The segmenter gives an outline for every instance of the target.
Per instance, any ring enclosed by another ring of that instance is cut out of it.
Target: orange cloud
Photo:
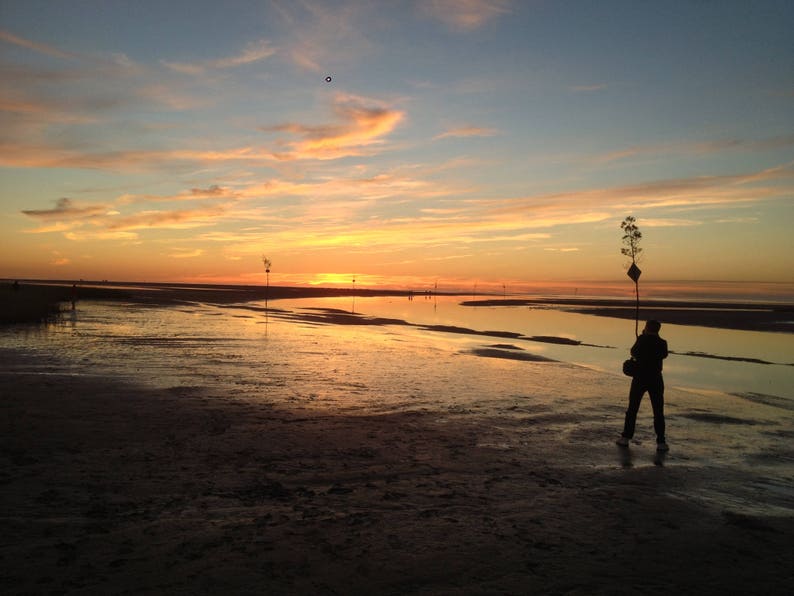
[[[186,229],[218,224],[217,218],[225,213],[227,209],[224,205],[214,207],[203,207],[192,209],[165,211],[147,211],[127,216],[109,219],[106,224],[108,230],[127,230],[153,228]]]
[[[262,129],[293,133],[303,136],[305,140],[288,143],[292,151],[276,154],[282,159],[288,160],[303,159],[337,159],[343,157],[362,154],[362,148],[383,142],[382,138],[394,130],[404,117],[404,112],[389,108],[374,100],[360,97],[339,95],[334,101],[333,110],[340,122],[336,124],[314,126],[292,123]]]
[[[279,159],[272,153],[264,150],[246,147],[224,150],[209,150],[205,151],[189,150],[154,151],[135,150],[86,153],[53,145],[18,142],[10,143],[0,142],[0,166],[13,167],[70,168],[134,171],[171,167],[177,164],[194,165],[238,161],[253,163],[271,163]]]
[[[92,240],[109,240],[134,241],[138,239],[138,234],[131,232],[117,231],[113,232],[105,231],[95,231],[87,230],[82,230],[66,232],[63,236],[69,240],[78,242]]]
[[[189,258],[194,258],[204,255],[204,249],[198,249],[190,250],[180,249],[169,255],[172,258],[182,259]]]
[[[639,209],[668,209],[699,208],[737,204],[747,204],[764,200],[773,200],[790,197],[793,189],[791,184],[771,184],[776,181],[794,177],[792,163],[754,173],[725,176],[706,176],[693,178],[656,181],[643,184],[507,199],[488,200],[479,202],[491,217],[520,217],[528,227],[543,227],[574,223],[598,222],[613,217],[615,213]]]

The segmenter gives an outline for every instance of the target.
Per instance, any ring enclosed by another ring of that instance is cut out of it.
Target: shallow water
[[[555,462],[573,467],[639,470],[665,465],[654,454],[648,403],[641,409],[636,448],[627,454],[613,448],[612,442],[620,429],[629,381],[617,371],[633,339],[633,322],[537,308],[460,306],[457,297],[429,301],[421,297],[412,300],[392,298],[273,300],[268,311],[259,303],[224,306],[201,304],[178,307],[159,307],[85,301],[58,323],[43,327],[7,327],[0,330],[0,348],[12,348],[33,356],[24,372],[115,377],[180,392],[198,387],[213,399],[244,399],[294,411],[319,409],[348,414],[423,410],[451,420],[460,415],[481,417],[490,430],[481,440],[492,449],[510,449],[527,440],[527,432],[548,433],[554,438]],[[692,469],[698,481],[687,484],[686,494],[721,507],[739,503],[743,509],[773,514],[794,512],[794,454],[789,447],[794,431],[793,367],[736,362],[672,355],[666,365],[668,426],[673,434],[673,461],[680,470]],[[662,330],[673,350],[793,362],[790,335],[668,326]],[[433,325],[449,325],[479,331],[513,332],[525,336],[563,337],[598,346],[562,345],[517,338],[428,330]],[[317,315],[349,313],[355,309],[358,318],[369,316],[400,320],[411,324],[334,324],[318,322]],[[532,354],[563,361],[556,363],[476,356],[475,352],[488,347],[501,355]]]
[[[354,303],[350,298],[327,298],[312,301],[312,306],[350,310],[372,316],[400,319],[419,325],[453,325],[480,331],[508,331],[530,337],[545,336],[565,338],[592,345],[564,345],[519,339],[503,340],[495,337],[491,343],[511,343],[532,353],[618,375],[621,362],[625,359],[634,340],[634,321],[594,316],[541,307],[479,307],[461,306],[459,297],[451,297],[434,300],[416,296],[412,301],[404,298],[357,298]],[[700,391],[720,391],[728,393],[762,393],[794,399],[794,341],[790,334],[743,331],[666,324],[661,333],[675,353],[665,361],[665,378],[668,386]],[[462,348],[488,343],[487,338],[476,336],[453,337],[448,333],[442,333],[450,343]],[[687,351],[715,356],[763,360],[774,364],[764,364],[684,355]],[[300,309],[309,305],[296,300],[277,302],[279,308]]]
[[[444,378],[443,362],[464,359],[468,368],[475,365],[471,353],[494,345],[517,348],[503,354],[530,354],[576,364],[624,379],[618,370],[634,339],[634,322],[537,307],[469,307],[460,305],[460,297],[420,298],[411,299],[392,297],[362,298],[330,298],[271,301],[267,312],[264,303],[224,306],[198,304],[187,307],[144,307],[133,304],[85,302],[58,323],[41,328],[13,327],[0,331],[0,345],[37,351],[45,368],[54,356],[84,372],[97,368],[122,377],[137,377],[144,371],[149,380],[165,386],[231,382],[243,388],[299,380],[303,381],[367,376],[366,386],[394,385],[406,365],[427,380],[442,376],[441,387],[457,381]],[[790,334],[726,330],[666,324],[661,331],[673,352],[665,362],[666,386],[707,394],[714,392],[753,394],[794,401],[794,343]],[[302,319],[331,309],[366,317],[396,319],[410,324],[362,325],[320,324]],[[518,333],[521,338],[455,333],[427,329],[441,324],[484,332]],[[766,364],[690,356],[686,351],[721,357],[756,359],[774,363]],[[525,337],[563,338],[578,341],[584,345],[568,345],[530,340]],[[319,399],[329,390],[316,391]],[[370,362],[373,352],[378,354],[376,362]]]

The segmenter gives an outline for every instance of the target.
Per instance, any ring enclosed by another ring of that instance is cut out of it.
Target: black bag
[[[632,358],[624,361],[622,367],[624,375],[631,377],[637,376],[638,368],[638,362]]]

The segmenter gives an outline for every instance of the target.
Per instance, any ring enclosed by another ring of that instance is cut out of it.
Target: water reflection
[[[529,337],[540,336],[563,338],[591,344],[574,346],[522,340],[514,340],[533,353],[615,374],[634,340],[633,321],[593,316],[541,307],[514,306],[496,307],[464,307],[458,297],[439,297],[432,301],[395,298],[359,298],[358,311],[370,316],[399,319],[421,326],[451,325],[482,331],[510,331]],[[670,356],[665,363],[665,374],[668,385],[698,391],[717,390],[730,393],[761,393],[794,398],[794,345],[789,334],[742,331],[675,325],[663,325],[662,334],[676,354]],[[324,308],[345,308],[345,299],[326,298],[312,301],[312,305]],[[689,352],[726,357],[763,360],[776,364],[764,364],[684,355]],[[284,307],[298,311],[307,305],[306,301],[292,300],[279,303]],[[470,345],[479,341],[468,338],[448,338],[453,345]],[[406,328],[400,332],[428,334],[424,331]]]
[[[225,307],[198,304],[174,309],[112,303],[83,303],[59,323],[48,327],[4,329],[1,336],[3,345],[52,351],[75,362],[103,362],[123,375],[150,367],[177,383],[170,361],[177,359],[184,374],[206,374],[217,379],[239,377],[241,368],[249,367],[248,374],[293,365],[288,354],[302,354],[307,369],[335,366],[345,361],[345,355],[374,346],[395,358],[390,374],[398,375],[405,358],[400,349],[412,349],[428,357],[480,353],[495,346],[580,365],[620,377],[619,367],[634,340],[633,322],[536,307],[463,307],[457,297],[405,298],[357,298],[354,315],[348,298],[283,300],[267,305],[254,303]],[[712,391],[768,395],[793,399],[794,367],[781,364],[769,365],[682,355],[685,351],[786,363],[794,362],[794,351],[789,334],[764,333],[666,325],[661,331],[675,353],[664,362],[667,385],[705,393]],[[568,345],[528,339],[533,336],[571,340],[590,345]],[[324,345],[322,361],[307,352],[319,341]],[[481,334],[428,330],[442,326],[473,330]],[[482,332],[510,332],[522,337],[489,337]],[[349,320],[334,320],[331,308],[344,313]],[[215,366],[212,372],[203,371],[202,366]],[[345,363],[352,370],[356,363]]]

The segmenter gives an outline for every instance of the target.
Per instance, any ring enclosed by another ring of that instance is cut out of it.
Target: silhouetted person
[[[71,291],[71,307],[73,311],[76,309],[76,304],[78,296],[78,292],[76,284],[73,284]]]
[[[637,362],[637,372],[632,380],[629,396],[629,404],[626,412],[623,433],[616,443],[626,448],[634,435],[637,414],[643,395],[647,391],[650,397],[654,419],[654,428],[657,438],[657,451],[668,451],[665,436],[664,400],[663,361],[668,355],[668,346],[666,341],[659,336],[661,325],[658,321],[650,320],[646,324],[641,335],[637,339],[631,350],[631,354]]]

